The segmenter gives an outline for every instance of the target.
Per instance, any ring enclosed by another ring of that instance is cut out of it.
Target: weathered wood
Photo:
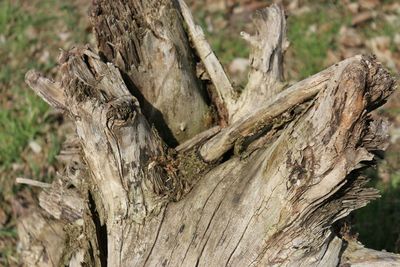
[[[258,107],[271,99],[282,90],[283,74],[283,54],[289,44],[286,38],[286,21],[284,11],[280,6],[273,4],[271,7],[260,10],[256,12],[253,18],[254,25],[257,31],[255,36],[251,36],[244,32],[241,33],[242,37],[249,42],[251,46],[250,63],[250,69],[248,82],[242,94],[236,103],[235,111],[231,114],[230,121],[234,122],[249,114],[253,113]]]
[[[51,187],[51,184],[42,182],[27,178],[19,177],[16,178],[16,183],[19,184],[24,184],[28,185],[33,186],[44,188],[48,188]]]
[[[175,146],[206,129],[210,126],[207,117],[212,116],[207,104],[206,93],[200,82],[196,77],[195,64],[186,34],[183,28],[182,19],[175,1],[166,0],[120,1],[96,0],[91,10],[91,19],[100,54],[113,63],[125,74],[124,78],[129,89],[140,102],[142,110],[151,124],[154,124],[166,142]]]
[[[235,108],[236,100],[236,95],[231,83],[218,59],[212,50],[206,39],[203,31],[200,26],[195,24],[194,20],[188,7],[183,0],[178,0],[184,20],[188,28],[188,32],[191,38],[191,40],[203,64],[215,87],[217,99],[215,104],[219,112],[220,116],[227,123]]]
[[[373,87],[365,86],[376,81],[366,81],[368,62],[349,65],[319,96],[313,105],[302,116],[291,123],[274,143],[255,152],[246,159],[234,158],[218,166],[204,176],[189,195],[182,201],[168,205],[154,250],[148,261],[149,266],[156,266],[164,263],[173,266],[219,266],[223,265],[238,266],[300,266],[313,266],[323,262],[337,262],[342,245],[331,244],[335,238],[329,227],[332,223],[345,216],[353,209],[358,208],[377,196],[376,190],[364,189],[364,180],[352,172],[360,167],[359,163],[371,160],[374,156],[366,149],[371,141],[363,140],[363,134],[353,134],[369,131],[368,116],[366,109],[370,104],[367,99],[371,95],[379,94],[380,85]],[[374,136],[373,140],[383,142],[382,136]],[[334,117],[337,124],[330,124]],[[180,226],[175,228],[171,230],[172,225]],[[390,80],[386,86],[392,85]]]
[[[353,267],[392,267],[399,266],[400,259],[400,255],[383,251],[378,251],[371,249],[366,248],[361,244],[355,240],[351,240],[346,244],[346,248],[343,253],[342,256],[340,267],[352,266]]]
[[[281,59],[285,44],[285,21],[282,9],[275,5],[262,11],[256,21],[258,35],[250,38],[253,43],[253,65],[247,90],[235,105],[237,109],[225,128],[203,126],[178,140],[183,141],[175,150],[166,137],[150,126],[156,122],[155,113],[140,112],[146,102],[130,90],[133,82],[143,94],[156,87],[149,87],[157,72],[166,79],[179,79],[192,75],[190,52],[184,52],[178,60],[171,41],[176,39],[188,49],[175,1],[118,1],[95,1],[92,17],[100,47],[98,56],[90,47],[79,47],[63,53],[60,58],[60,81],[52,82],[33,72],[26,76],[28,84],[43,98],[56,107],[62,106],[75,123],[77,136],[69,141],[70,150],[62,153],[60,159],[67,162],[65,171],[40,197],[40,204],[49,216],[39,220],[55,223],[62,233],[57,240],[59,248],[49,253],[54,264],[77,266],[82,262],[90,266],[336,266],[342,264],[358,264],[365,250],[354,248],[332,226],[353,211],[379,196],[377,190],[366,187],[366,180],[359,171],[372,163],[376,152],[385,149],[387,138],[385,122],[372,119],[369,113],[383,103],[393,90],[394,80],[373,57],[359,56],[346,60],[282,91],[279,84],[282,77]],[[41,234],[51,234],[42,226],[33,238],[25,239],[33,225],[21,230],[26,263],[31,263],[34,257],[38,265],[50,264],[37,253],[46,250],[51,236],[42,238]],[[162,92],[157,97],[165,108],[175,107],[183,99],[171,99]],[[381,263],[398,261],[399,257],[374,251],[375,258],[363,263],[372,263],[377,257]],[[187,7],[182,6],[190,35],[196,30]],[[202,118],[180,107],[177,115],[199,122]],[[165,60],[171,63],[172,76],[165,78]],[[250,108],[251,97],[261,95],[257,105]],[[216,86],[222,102],[226,99],[222,87]],[[161,48],[165,52],[159,61],[155,61]],[[193,43],[204,46],[205,38]],[[184,87],[192,93],[199,87]],[[162,115],[168,114],[170,109],[160,109]],[[167,92],[172,89],[166,82]]]
[[[64,182],[57,178],[53,183],[51,188],[47,190],[42,191],[39,196],[39,203],[40,207],[44,209],[47,213],[52,215],[55,219],[60,220],[64,220],[70,222],[75,222],[78,220],[83,218],[84,203],[82,198],[77,189],[68,188]]]
[[[78,188],[82,187],[82,182],[87,176],[76,142],[75,137],[69,137],[65,143],[58,159],[66,166],[58,174],[58,176],[53,183],[39,194],[39,205],[41,208],[35,208],[28,214],[18,220],[18,234],[20,238],[20,247],[22,259],[25,266],[57,266],[70,263],[70,266],[80,266],[79,262],[83,262],[81,245],[85,244],[83,230],[83,215],[86,205]]]
[[[321,72],[293,85],[259,107],[254,107],[253,112],[244,117],[225,128],[216,136],[203,145],[200,152],[204,160],[209,161],[215,161],[231,148],[238,139],[252,136],[263,130],[275,122],[273,120],[286,111],[295,107],[310,99],[323,89],[325,89],[331,81],[338,78],[335,75],[342,73],[344,68],[354,62],[360,62],[362,59],[360,55],[355,57],[345,60]]]
[[[289,44],[286,38],[286,21],[283,9],[279,6],[275,4],[268,8],[258,11],[253,18],[254,25],[257,30],[255,37],[243,32],[241,32],[242,37],[250,43],[252,50],[249,61],[250,61],[251,70],[249,74],[249,82],[240,97],[235,93],[229,80],[216,56],[205,38],[203,31],[200,26],[196,25],[188,7],[183,0],[178,0],[186,23],[191,40],[215,87],[217,97],[217,101],[216,105],[221,117],[230,122],[236,121],[245,116],[253,112],[258,106],[263,104],[277,94],[282,88],[281,82],[283,81],[283,54]]]
[[[64,96],[60,87],[60,84],[44,77],[39,73],[32,70],[27,72],[25,79],[27,83],[35,92],[37,94],[52,107],[57,108],[64,109],[65,105],[65,101]]]
[[[29,215],[19,218],[17,227],[19,238],[19,243],[21,259],[25,266],[36,266],[51,267],[56,266],[61,262],[65,247],[66,235],[63,228],[65,224],[61,221],[52,219],[49,215],[39,209],[32,209]]]
[[[75,121],[78,135],[81,140],[84,157],[91,172],[91,180],[88,184],[89,192],[89,202],[92,197],[92,208],[98,212],[101,225],[108,228],[106,234],[108,257],[107,261],[112,266],[119,266],[121,258],[125,258],[129,250],[125,251],[123,244],[130,245],[130,242],[124,243],[125,236],[134,234],[130,229],[133,224],[138,226],[142,224],[147,216],[159,213],[166,201],[179,198],[184,186],[174,177],[173,171],[169,172],[167,166],[163,166],[165,158],[162,142],[157,135],[150,127],[141,112],[137,101],[128,91],[118,70],[110,64],[104,64],[98,58],[94,57],[85,49],[71,52],[69,58],[61,67],[63,78],[62,83],[65,87],[69,111],[73,117],[80,119]],[[97,244],[102,247],[106,244]]]

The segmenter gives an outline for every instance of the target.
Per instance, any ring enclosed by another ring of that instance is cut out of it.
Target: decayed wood
[[[28,84],[43,98],[55,107],[61,107],[74,120],[77,136],[69,141],[70,151],[62,153],[60,159],[68,162],[65,173],[40,195],[40,204],[48,214],[33,212],[40,222],[48,221],[57,225],[57,249],[48,252],[53,264],[78,266],[82,263],[92,266],[336,266],[340,264],[358,264],[365,250],[351,246],[332,226],[355,209],[362,207],[378,196],[377,190],[366,187],[367,180],[360,175],[360,170],[372,163],[376,152],[385,149],[387,139],[386,122],[372,119],[369,113],[382,104],[393,90],[394,81],[373,57],[359,56],[346,60],[280,92],[281,58],[285,45],[284,37],[285,25],[283,10],[275,5],[262,11],[256,22],[258,33],[253,39],[253,68],[247,94],[262,94],[258,107],[249,109],[248,103],[238,106],[227,127],[216,126],[200,133],[195,131],[179,140],[187,140],[174,149],[166,145],[168,137],[160,135],[149,123],[155,123],[154,114],[142,114],[140,107],[147,104],[130,90],[133,82],[144,95],[157,70],[164,75],[156,61],[145,61],[159,56],[159,49],[169,55],[170,40],[177,38],[187,45],[174,1],[116,1],[97,1],[91,14],[99,44],[99,56],[90,47],[79,47],[63,53],[60,58],[60,81],[52,82],[33,72],[26,76]],[[53,235],[47,228],[28,225],[21,232],[25,262],[47,266],[50,262],[39,253],[46,250]],[[192,69],[173,57],[173,79],[191,74]],[[381,263],[398,261],[398,256],[374,252]],[[162,94],[158,98],[168,107],[180,104]],[[195,120],[201,119],[179,109],[179,115]],[[181,55],[189,64],[192,59],[189,52]],[[184,7],[186,20],[191,17],[188,9]],[[155,49],[149,49],[149,40],[153,40]],[[184,89],[196,91],[197,86]],[[264,35],[273,38],[266,42]],[[170,111],[159,109],[164,115]],[[167,81],[166,92],[171,92]],[[280,119],[287,112],[289,117]]]
[[[378,251],[371,249],[366,248],[361,244],[354,240],[350,240],[347,245],[346,243],[346,248],[343,253],[341,262],[340,267],[352,266],[353,267],[394,267],[399,265],[400,259],[400,255],[383,251]]]
[[[220,165],[205,175],[183,202],[169,204],[155,247],[147,262],[149,266],[156,266],[164,263],[173,266],[301,266],[313,266],[325,261],[328,266],[336,266],[342,245],[331,244],[335,238],[329,227],[332,223],[345,216],[353,209],[358,208],[377,196],[377,191],[363,188],[365,181],[352,172],[359,167],[359,163],[371,160],[374,156],[366,149],[372,141],[380,143],[384,141],[382,135],[366,140],[362,139],[369,132],[368,115],[365,111],[371,103],[367,99],[371,96],[380,95],[380,85],[372,86],[376,81],[367,81],[369,63],[365,60],[356,64],[352,64],[320,94],[313,106],[301,117],[292,122],[274,143],[255,152],[246,159],[234,158]],[[381,78],[387,89],[392,85],[392,81],[386,76]],[[171,231],[172,224],[180,226]],[[330,123],[335,118],[336,124]],[[374,72],[375,65],[370,70]]]
[[[197,135],[183,143],[175,148],[177,152],[185,152],[189,151],[195,147],[201,145],[206,141],[221,131],[221,127],[219,126],[215,126]]]
[[[181,20],[181,16],[174,1],[167,0],[121,1],[95,0],[91,12],[91,18],[100,54],[117,66],[126,74],[124,78],[130,91],[132,91],[141,104],[142,110],[150,122],[155,125],[161,135],[167,143],[175,145],[210,127],[208,117],[212,116],[206,102],[205,91],[200,82],[196,77],[195,64]]]
[[[48,214],[38,209],[32,209],[29,215],[19,219],[17,227],[19,238],[19,245],[21,258],[25,266],[37,266],[50,267],[57,266],[62,260],[63,252],[65,247],[64,245],[66,241],[66,234],[63,228],[65,224],[61,221],[52,219]]]
[[[39,205],[56,219],[60,220],[60,219],[72,222],[83,218],[84,202],[77,189],[68,188],[65,183],[58,179],[52,184],[52,188],[43,191],[39,196]]]
[[[108,256],[107,260],[110,266],[118,266],[120,262],[130,252],[121,247],[126,235],[134,235],[131,228],[143,223],[146,217],[154,214],[158,214],[167,200],[178,198],[183,186],[166,166],[163,166],[165,157],[161,140],[150,127],[140,111],[137,100],[130,95],[117,69],[110,64],[104,64],[98,58],[94,57],[85,49],[73,51],[68,59],[61,67],[63,74],[62,83],[68,96],[67,101],[71,115],[80,119],[75,121],[78,135],[83,144],[82,149],[87,164],[92,173],[89,185],[89,198],[91,209],[99,213],[101,225],[106,225],[107,229],[106,236],[107,244],[97,244],[101,252],[101,246],[107,245]],[[130,241],[125,244],[130,245]]]
[[[39,194],[39,205],[41,209],[35,208],[27,215],[18,220],[18,233],[20,237],[20,247],[22,259],[25,266],[58,266],[69,262],[71,267],[77,266],[81,266],[80,262],[84,262],[82,256],[81,241],[84,241],[83,226],[83,212],[85,208],[85,203],[81,195],[78,190],[82,185],[82,181],[86,178],[86,174],[75,138],[68,137],[58,158],[66,167],[58,173],[58,176],[53,183]]]
[[[52,107],[57,108],[64,109],[65,105],[65,100],[61,89],[59,84],[44,77],[39,73],[35,71],[31,70],[26,75],[26,80],[29,86],[45,101]]]
[[[291,109],[315,96],[318,92],[327,87],[330,81],[338,79],[337,75],[342,73],[344,68],[353,63],[362,61],[362,56],[357,56],[345,60],[323,71],[295,84],[277,95],[269,101],[259,107],[254,108],[253,113],[249,114],[225,128],[216,136],[203,145],[200,152],[204,160],[209,161],[213,161],[219,158],[232,147],[237,140],[255,135],[269,126],[274,123],[274,119],[286,111]]]

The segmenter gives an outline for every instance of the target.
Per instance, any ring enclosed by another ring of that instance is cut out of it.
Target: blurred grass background
[[[17,176],[33,178],[43,181],[50,181],[55,173],[55,158],[59,151],[63,136],[62,126],[63,122],[62,116],[52,110],[28,88],[24,81],[24,75],[30,69],[34,68],[50,76],[55,76],[54,69],[59,49],[70,49],[74,43],[87,43],[90,32],[86,18],[86,12],[88,4],[83,1],[39,0],[26,1],[20,0],[0,0],[0,266],[18,266],[18,260],[16,250],[16,239],[15,218],[20,215],[24,207],[35,199],[35,190],[13,184]]]
[[[55,0],[0,0],[0,223],[0,266],[18,266],[15,220],[35,198],[35,190],[14,184],[15,177],[21,176],[49,182],[55,174],[57,166],[55,158],[60,148],[67,127],[64,118],[58,113],[52,110],[30,90],[24,82],[24,74],[33,67],[49,76],[56,76],[55,67],[59,49],[69,50],[75,44],[90,43],[92,38],[86,12],[90,1],[78,0],[69,1]],[[400,2],[387,0],[329,1],[294,1],[282,1],[288,13],[288,37],[290,45],[285,58],[286,77],[289,83],[307,77],[342,59],[356,54],[373,52],[397,77],[400,66],[400,35],[397,30],[400,26]],[[386,106],[377,111],[377,115],[387,118],[391,123],[391,143],[385,159],[378,163],[377,171],[370,171],[371,185],[381,190],[382,197],[354,214],[354,230],[359,233],[359,239],[369,247],[400,253],[400,98],[398,90]],[[239,36],[239,31],[254,32],[249,15],[259,8],[268,5],[272,1],[244,0],[209,0],[197,1],[191,0],[191,4],[198,22],[202,25],[214,50],[238,87],[246,84],[248,46]]]

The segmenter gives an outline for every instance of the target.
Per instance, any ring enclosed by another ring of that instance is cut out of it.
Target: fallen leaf
[[[360,13],[353,18],[352,21],[352,26],[357,26],[372,19],[374,16],[374,12],[370,11],[367,11]]]

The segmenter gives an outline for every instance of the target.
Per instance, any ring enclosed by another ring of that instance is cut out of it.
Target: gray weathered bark
[[[60,81],[52,81],[31,70],[26,76],[26,81],[32,89],[53,107],[64,110],[75,122],[76,136],[70,137],[59,158],[66,166],[51,186],[44,189],[39,198],[40,206],[27,218],[21,219],[19,227],[22,257],[27,266],[80,266],[84,263],[90,266],[331,266],[400,264],[399,255],[369,250],[340,234],[340,219],[379,196],[377,190],[366,187],[366,179],[360,175],[361,170],[372,163],[377,152],[386,149],[386,122],[371,117],[370,112],[384,103],[394,88],[394,80],[373,57],[357,56],[343,61],[288,88],[283,87],[282,55],[287,46],[285,37],[286,23],[283,9],[276,4],[258,12],[254,20],[257,31],[255,36],[243,35],[252,45],[250,81],[240,96],[236,96],[226,74],[182,0],[105,1],[98,0],[93,3],[91,18],[98,43],[98,50],[85,46],[61,54],[59,64]],[[210,103],[203,84],[196,76],[194,54],[198,55],[212,82]]]

